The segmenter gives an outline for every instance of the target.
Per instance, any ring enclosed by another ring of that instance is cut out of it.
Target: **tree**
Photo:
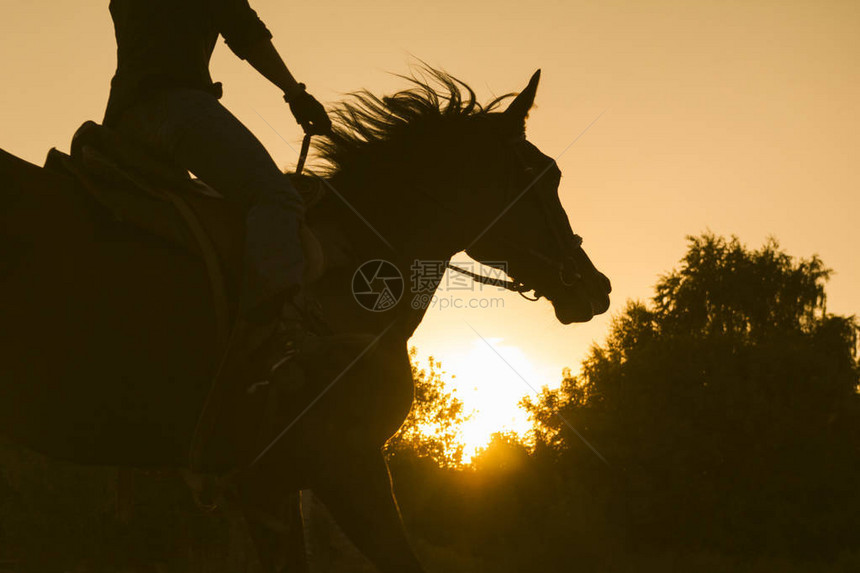
[[[389,457],[409,455],[430,459],[440,467],[446,468],[459,466],[462,462],[464,445],[460,440],[460,429],[469,416],[464,415],[462,402],[451,393],[446,390],[440,362],[434,360],[432,356],[428,358],[428,369],[419,368],[416,358],[417,351],[414,347],[410,349],[415,396],[412,409],[397,434],[391,438],[386,446],[386,451]]]
[[[774,239],[752,251],[738,241],[707,234],[689,238],[689,249],[678,268],[659,278],[651,304],[631,301],[615,320],[605,343],[592,347],[577,376],[567,375],[561,387],[525,404],[535,420],[540,450],[582,473],[581,480],[600,475],[612,481],[607,499],[613,499],[617,524],[633,543],[717,544],[721,549],[825,552],[845,547],[853,537],[851,524],[860,510],[855,489],[860,477],[857,322],[854,317],[832,315],[826,311],[825,284],[831,273],[817,257],[798,260],[784,253]],[[590,451],[573,438],[556,412],[577,426],[615,468],[599,474]]]

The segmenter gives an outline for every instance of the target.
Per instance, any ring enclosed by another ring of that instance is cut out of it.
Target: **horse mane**
[[[440,135],[444,134],[446,138],[454,138],[472,128],[477,120],[484,118],[496,110],[501,102],[515,95],[510,93],[495,98],[485,105],[479,104],[474,90],[463,81],[439,69],[424,64],[413,69],[412,75],[395,74],[413,85],[392,95],[379,97],[366,89],[351,93],[331,110],[333,129],[330,137],[318,139],[315,145],[318,156],[328,164],[321,171],[330,176],[369,163],[378,163],[383,149],[419,149],[438,144]]]

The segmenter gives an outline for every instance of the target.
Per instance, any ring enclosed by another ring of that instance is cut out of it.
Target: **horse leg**
[[[314,478],[312,488],[324,503],[338,524],[355,544],[377,567],[383,573],[420,573],[424,571],[416,557],[407,538],[393,492],[387,465],[380,450],[370,450],[343,455],[324,466]]]
[[[309,571],[306,556],[303,521],[301,512],[300,491],[294,490],[284,493],[284,485],[262,476],[255,476],[240,485],[240,498],[242,510],[248,529],[255,546],[262,569],[265,573],[305,573]]]

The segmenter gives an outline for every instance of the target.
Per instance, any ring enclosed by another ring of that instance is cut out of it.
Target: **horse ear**
[[[503,114],[518,128],[524,129],[527,115],[534,102],[536,92],[540,78],[541,71],[539,68],[532,76],[528,84],[524,90],[518,94],[506,110]]]

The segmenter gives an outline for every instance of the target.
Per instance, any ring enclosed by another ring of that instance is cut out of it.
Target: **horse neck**
[[[458,189],[444,188],[444,182],[423,181],[420,186],[413,182],[386,180],[384,176],[375,179],[381,184],[370,187],[363,187],[348,178],[336,176],[328,180],[329,192],[326,200],[320,205],[318,221],[337,222],[339,242],[350,245],[356,258],[375,256],[380,258],[410,262],[416,259],[446,261],[467,247],[470,239],[479,231],[473,205],[477,203],[466,182]]]
[[[395,313],[402,326],[399,330],[404,338],[408,338],[421,321],[426,310],[412,307],[411,274],[414,261],[430,261],[443,265],[448,263],[453,255],[465,249],[469,241],[480,231],[469,205],[481,204],[465,189],[445,189],[446,202],[436,195],[433,182],[425,182],[421,189],[402,181],[388,181],[376,188],[364,188],[349,179],[334,177],[325,183],[329,188],[326,198],[312,210],[310,219],[327,255],[327,269],[321,283],[340,283],[349,279],[358,267],[368,260],[381,259],[392,262],[399,267],[405,280],[405,293]],[[392,320],[390,314],[362,312],[357,315],[371,322],[366,328],[370,332],[377,331]]]

